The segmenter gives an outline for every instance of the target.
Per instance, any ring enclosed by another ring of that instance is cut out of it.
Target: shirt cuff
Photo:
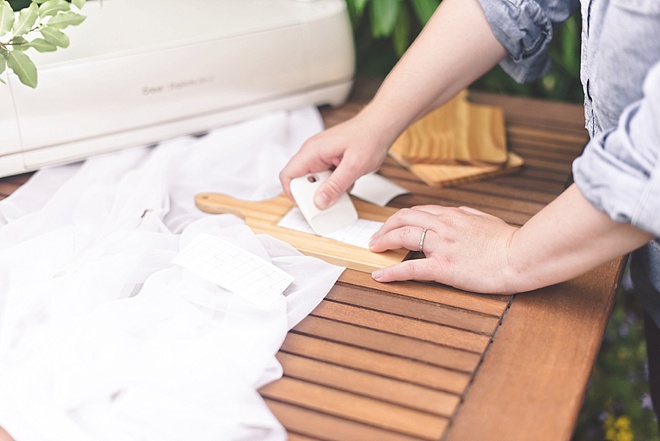
[[[573,164],[574,181],[585,198],[615,221],[629,223],[660,238],[660,128],[657,123],[660,119],[660,62],[647,76],[644,89],[644,98],[632,104],[624,110],[615,129],[596,136],[589,142],[583,153]]]
[[[574,8],[573,2],[563,2],[543,8],[534,0],[505,0],[501,1],[485,0],[478,0],[480,5],[484,12],[496,39],[503,45],[510,55],[500,62],[500,66],[515,80],[520,83],[532,81],[547,73],[551,66],[549,47],[553,32],[553,22],[567,20]]]

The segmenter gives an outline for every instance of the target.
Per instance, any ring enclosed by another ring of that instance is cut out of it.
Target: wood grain
[[[279,226],[278,222],[294,207],[293,203],[283,194],[269,200],[261,201],[249,201],[239,200],[224,194],[208,193],[200,193],[195,196],[195,203],[198,208],[208,213],[220,214],[225,213],[233,214],[245,220],[246,224],[257,234],[268,234],[290,244],[304,254],[322,259],[330,263],[360,271],[371,273],[377,268],[398,263],[404,260],[408,254],[408,250],[400,249],[379,253],[375,253],[365,248],[343,243],[335,240]],[[383,222],[397,210],[374,205],[356,199],[352,199],[360,218],[375,221]]]
[[[570,440],[590,375],[611,310],[617,286],[614,282],[623,269],[623,259],[618,259],[572,281],[542,289],[532,294],[517,295],[506,318],[506,326],[502,326],[486,356],[460,410],[460,418],[455,419],[445,441],[461,441],[467,439],[486,439],[494,441],[528,440],[533,433],[533,439],[541,441]],[[513,424],[502,424],[502,415],[520,415]]]
[[[263,387],[259,392],[265,397],[312,409],[342,418],[379,427],[383,429],[413,436],[421,439],[434,440],[439,438],[446,429],[449,419],[389,402],[341,390],[337,388],[303,381],[288,376],[277,382]]]
[[[468,91],[463,90],[445,104],[414,123],[403,132],[393,144],[389,153],[416,173],[416,169],[411,165],[426,164],[455,164],[459,163],[484,164],[503,164],[508,160],[504,122],[504,114],[499,107],[471,103],[467,101]],[[447,174],[451,174],[451,168],[445,168]]]
[[[411,164],[394,152],[390,152],[390,156],[394,157],[398,162],[405,166],[427,185],[434,188],[452,186],[462,183],[493,177],[516,172],[524,165],[524,161],[521,157],[514,153],[510,153],[505,161],[501,164],[487,164],[483,165],[465,164],[437,165],[439,164],[419,163]]]

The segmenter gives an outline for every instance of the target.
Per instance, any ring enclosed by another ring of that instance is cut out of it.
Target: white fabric
[[[213,191],[251,200],[271,198],[281,192],[277,173],[306,138],[322,129],[320,117],[314,108],[288,113],[277,113],[249,122],[217,130],[201,138],[187,137],[161,143],[158,147],[145,147],[92,158],[82,163],[43,170],[0,205],[0,423],[17,441],[178,440],[285,440],[285,433],[256,391],[259,387],[282,376],[275,355],[288,331],[319,303],[344,269],[302,255],[288,245],[269,236],[256,235],[233,215],[208,215],[194,208],[195,193]],[[201,232],[221,237],[275,264],[296,279],[283,296],[268,307],[260,307],[171,263],[172,258]]]

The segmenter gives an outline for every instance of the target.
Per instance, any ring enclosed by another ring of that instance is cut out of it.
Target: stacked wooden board
[[[468,101],[465,89],[444,105],[413,124],[396,140],[390,150],[390,156],[407,168],[429,186],[438,187],[511,172],[521,167],[524,162],[520,156],[507,150],[503,110],[495,106],[475,104]]]

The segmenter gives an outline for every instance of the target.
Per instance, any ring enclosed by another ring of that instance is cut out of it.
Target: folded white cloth
[[[322,129],[321,118],[314,108],[276,113],[255,120],[213,131],[202,137],[186,137],[161,143],[158,147],[144,147],[96,157],[81,163],[42,170],[0,205],[0,423],[17,441],[82,440],[285,440],[285,433],[256,390],[281,376],[281,368],[275,356],[287,332],[321,301],[344,269],[301,254],[287,244],[265,235],[256,235],[233,215],[208,215],[194,208],[194,194],[213,190],[251,201],[273,197],[281,191],[277,173],[305,139]],[[201,232],[222,237],[271,262],[295,278],[283,296],[268,306],[258,306],[171,263],[174,256]]]

